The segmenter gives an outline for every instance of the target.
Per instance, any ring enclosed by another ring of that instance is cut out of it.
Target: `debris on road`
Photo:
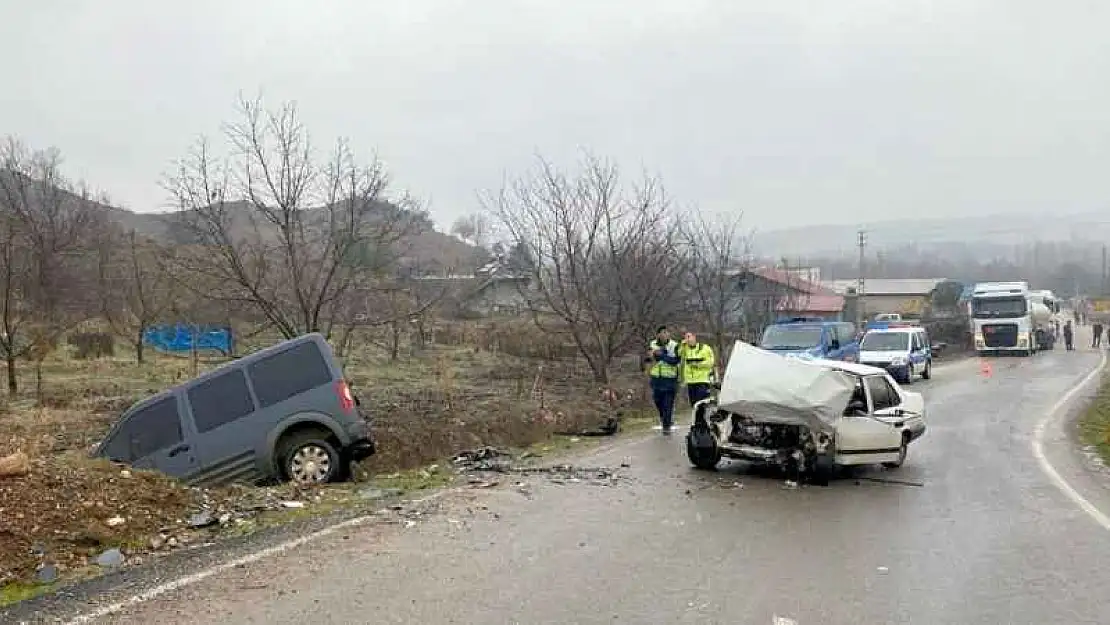
[[[124,563],[125,557],[119,548],[112,548],[101,553],[96,559],[96,564],[102,567],[109,568],[119,567]]]
[[[59,571],[56,565],[47,563],[40,566],[36,572],[36,582],[40,584],[50,584],[56,582],[59,576]]]
[[[864,481],[897,485],[919,487],[923,487],[926,485],[922,482],[890,478],[884,478],[861,476],[857,476],[856,479],[857,486],[860,481]]]
[[[0,458],[0,479],[12,477],[19,477],[24,476],[30,473],[30,460],[26,453],[19,451]]]
[[[495,471],[507,471],[511,466],[511,454],[492,447],[483,447],[475,450],[465,451],[457,455],[453,461],[459,471],[466,472]]]
[[[479,449],[461,453],[455,457],[454,464],[459,472],[472,474],[491,473],[544,476],[551,482],[559,485],[584,483],[601,486],[612,486],[624,479],[619,473],[619,469],[603,467],[578,467],[568,464],[563,464],[548,466],[517,466],[512,463],[512,454],[490,447],[484,447]],[[470,485],[480,488],[488,488],[496,485],[496,481],[476,477],[469,480]],[[625,469],[630,466],[631,460],[629,459],[620,466]]]

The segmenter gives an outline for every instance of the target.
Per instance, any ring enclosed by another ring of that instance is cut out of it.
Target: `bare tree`
[[[37,394],[42,397],[42,360],[55,348],[60,335],[87,310],[84,298],[90,291],[85,283],[90,249],[88,235],[103,224],[87,189],[75,187],[60,173],[61,155],[56,149],[33,151],[17,140],[9,137],[0,152],[0,202],[4,211],[14,222],[8,229],[10,237],[17,233],[22,240],[26,263],[22,296],[34,314],[34,322],[24,324],[28,344],[19,351],[35,360]],[[9,359],[9,390],[14,386],[13,361]],[[13,349],[17,338],[10,336],[6,340]]]
[[[170,311],[174,303],[174,287],[172,278],[164,261],[169,252],[153,241],[144,239],[133,230],[123,233],[107,228],[101,233],[98,248],[98,277],[101,311],[115,332],[133,343],[137,362],[144,363],[144,337],[146,330]]]
[[[737,333],[744,320],[746,292],[740,287],[751,269],[751,234],[742,230],[742,216],[738,214],[712,217],[699,213],[686,218],[682,229],[688,260],[687,283],[693,316],[701,331],[707,334],[719,358],[725,358],[729,337]]]
[[[474,213],[459,218],[452,224],[451,233],[479,248],[485,249],[489,243],[492,232],[490,220],[484,213]]]
[[[9,395],[14,395],[18,390],[17,364],[19,359],[27,356],[31,347],[26,335],[26,329],[34,320],[34,311],[30,295],[31,253],[19,220],[6,212],[0,216],[0,290],[0,349],[3,353],[7,371],[7,384]]]
[[[369,294],[367,309],[377,310],[382,319],[385,331],[372,334],[377,339],[372,341],[387,351],[392,362],[399,358],[402,338],[409,333],[414,333],[418,341],[422,340],[426,318],[431,310],[442,300],[445,294],[445,289],[424,288],[415,280],[397,279],[376,288]]]
[[[635,186],[622,187],[617,166],[586,154],[579,171],[568,176],[541,158],[536,169],[484,200],[490,213],[497,217],[514,246],[532,262],[526,268],[532,283],[521,290],[538,328],[548,333],[567,333],[599,382],[608,384],[612,361],[648,333],[650,327],[672,316],[680,307],[683,264],[676,223],[660,182],[647,176]]]
[[[316,330],[330,336],[346,296],[353,288],[381,280],[398,261],[405,239],[426,219],[408,197],[388,198],[388,177],[379,161],[360,167],[346,141],[339,140],[326,163],[315,160],[309,137],[292,103],[274,111],[266,110],[260,101],[241,101],[241,120],[225,128],[232,155],[226,161],[216,158],[203,139],[190,156],[182,160],[166,184],[179,210],[181,228],[193,243],[175,264],[181,279],[192,291],[232,304],[252,305],[287,338]]]

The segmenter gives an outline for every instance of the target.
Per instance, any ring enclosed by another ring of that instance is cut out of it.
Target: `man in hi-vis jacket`
[[[707,344],[698,343],[695,333],[687,332],[684,336],[684,340],[679,349],[681,360],[681,378],[687,388],[688,398],[691,406],[704,399],[708,398],[711,393],[711,384],[715,363],[714,350]]]
[[[672,339],[667,326],[658,326],[656,333],[656,338],[649,343],[645,364],[649,365],[649,374],[653,400],[658,412],[663,434],[670,434],[673,426],[673,410],[677,392],[680,360],[678,343]]]

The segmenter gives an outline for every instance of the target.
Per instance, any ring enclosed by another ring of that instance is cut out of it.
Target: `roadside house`
[[[939,283],[944,282],[945,278],[901,279],[873,279],[869,278],[864,280],[864,293],[863,302],[864,316],[869,318],[878,313],[897,313],[913,316],[922,314],[933,290]],[[854,279],[824,281],[824,286],[842,296],[855,299],[858,282]]]
[[[814,317],[829,320],[842,320],[844,306],[844,297],[821,285],[808,279],[811,275],[804,270],[795,271],[772,267],[755,267],[740,270],[735,273],[737,297],[742,300],[737,317],[734,321],[738,324],[758,329],[778,318],[799,316]]]

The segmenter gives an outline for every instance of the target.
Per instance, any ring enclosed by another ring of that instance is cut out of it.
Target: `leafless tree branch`
[[[567,332],[599,381],[607,384],[612,360],[647,333],[648,328],[676,313],[681,301],[679,294],[684,264],[677,225],[660,181],[647,175],[633,187],[622,186],[617,166],[587,154],[578,171],[568,176],[540,157],[536,169],[483,199],[486,209],[497,218],[520,255],[530,259],[526,268],[532,283],[522,290],[537,326],[545,332]]]
[[[185,280],[215,299],[253,306],[287,338],[315,330],[330,335],[342,308],[341,303],[355,287],[364,287],[389,276],[403,252],[406,238],[422,226],[424,215],[409,197],[387,197],[389,179],[381,163],[374,159],[369,166],[359,165],[346,141],[338,141],[327,160],[316,161],[308,132],[292,103],[267,111],[259,100],[242,100],[239,120],[224,127],[231,154],[227,160],[215,159],[208,144],[202,140],[165,183],[178,208],[184,230],[192,236],[191,253],[178,255],[178,270]]]

